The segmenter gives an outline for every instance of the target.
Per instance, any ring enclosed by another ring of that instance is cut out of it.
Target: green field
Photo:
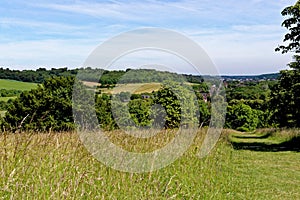
[[[300,199],[300,154],[296,151],[263,151],[235,150],[232,145],[226,138],[237,137],[247,137],[246,135],[236,132],[233,137],[230,131],[224,131],[222,139],[208,157],[200,159],[196,155],[201,145],[205,132],[202,128],[198,133],[193,145],[183,156],[172,164],[160,170],[149,173],[135,174],[120,172],[107,167],[96,160],[82,145],[76,133],[52,133],[42,134],[32,133],[0,135],[0,158],[1,162],[0,179],[0,196],[4,199],[275,199]],[[125,135],[115,131],[106,133],[113,142],[125,148],[136,150],[137,143],[139,149],[142,141],[137,142],[128,136],[124,139]],[[163,140],[168,140],[171,133],[158,134],[159,138],[147,140],[147,148],[162,144]],[[260,137],[264,133],[250,136]],[[241,143],[250,138],[243,138]]]
[[[35,83],[31,83],[16,81],[12,80],[0,79],[0,89],[15,90],[29,90],[33,89],[37,87],[37,84]]]
[[[37,84],[35,83],[30,83],[18,81],[12,80],[0,79],[0,89],[13,90],[19,90],[24,91],[33,89],[37,88]],[[13,99],[17,97],[15,96],[11,97],[0,97],[0,101],[2,101],[6,102],[10,99]]]

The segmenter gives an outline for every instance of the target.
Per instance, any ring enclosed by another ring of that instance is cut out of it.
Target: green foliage
[[[199,110],[196,97],[192,94],[194,94],[193,90],[182,83],[181,84],[176,82],[167,81],[163,85],[162,89],[157,92],[155,98],[154,103],[161,105],[165,109],[166,113],[166,117],[165,128],[178,128],[180,124],[183,125],[192,126],[196,123],[198,123],[197,115]]]
[[[200,126],[207,126],[209,125],[209,121],[211,116],[210,108],[210,104],[205,102],[201,99],[198,99],[199,111],[199,122]]]
[[[105,95],[107,94],[102,94],[96,98],[96,102],[95,107],[96,105],[96,112],[98,120],[99,123],[101,128],[105,130],[113,130],[117,128],[117,126],[112,114],[111,109],[111,96]]]
[[[102,69],[93,69],[88,67],[86,68],[75,69],[59,68],[57,69],[53,68],[49,70],[42,68],[37,69],[36,71],[32,70],[23,70],[23,71],[0,68],[0,79],[7,79],[25,82],[41,83],[48,79],[52,77],[58,77],[63,76],[65,77],[78,75],[77,76],[78,79],[84,81],[97,82],[101,83],[101,87],[109,87],[113,86],[118,83],[143,83],[156,82],[160,83],[164,81],[169,79],[174,80],[182,80],[184,79],[192,83],[199,83],[203,82],[203,78],[201,76],[187,75],[180,75],[175,73],[158,71],[151,69],[129,69],[125,71],[121,70],[116,70],[110,71]],[[79,69],[82,73],[77,74]],[[1,80],[0,81],[0,85],[2,85]]]
[[[270,91],[269,86],[273,84],[272,83],[271,81],[267,81],[257,82],[254,81],[247,83],[242,83],[236,82],[238,83],[230,82],[227,87],[226,92],[226,97],[228,101],[235,100],[233,99],[242,100],[240,99],[249,100],[258,100],[256,99],[266,100],[268,99],[270,95]]]
[[[293,52],[296,53],[300,53],[300,36],[299,38],[300,32],[300,1],[298,0],[295,4],[295,5],[287,7],[281,12],[282,16],[287,16],[288,18],[283,21],[282,26],[288,29],[289,33],[286,34],[283,41],[289,43],[287,46],[281,45],[277,48],[274,50],[279,51],[283,53]],[[297,68],[299,67],[298,65]]]
[[[150,109],[153,104],[153,100],[151,99],[136,99],[132,100],[128,103],[129,111],[131,115],[131,117],[137,126],[146,127],[152,125],[153,120],[151,120],[151,109]]]
[[[8,106],[5,120],[7,123],[7,127],[14,131],[19,130],[34,130],[47,131],[52,130],[56,131],[73,130],[75,127],[72,110],[76,113],[76,120],[81,124],[82,128],[92,127],[96,128],[97,124],[90,124],[92,120],[92,116],[91,112],[85,112],[88,110],[95,110],[97,118],[101,128],[107,130],[111,130],[122,127],[132,127],[137,126],[146,127],[164,122],[161,118],[159,121],[152,121],[158,116],[163,113],[155,108],[151,109],[154,104],[160,104],[167,112],[165,128],[176,128],[182,123],[187,125],[191,125],[197,122],[197,100],[192,97],[193,92],[192,89],[188,89],[186,84],[178,84],[170,82],[164,85],[163,89],[155,93],[155,99],[152,98],[152,94],[148,94],[149,98],[143,99],[145,95],[135,95],[131,97],[128,92],[122,92],[113,96],[104,94],[96,94],[96,98],[88,95],[95,95],[91,90],[82,90],[76,87],[85,87],[81,84],[74,84],[74,77],[56,77],[46,81],[36,89],[24,92]],[[205,103],[201,102],[201,118],[204,122],[209,115],[209,110]],[[76,96],[75,104],[72,108],[72,96]],[[114,97],[120,101],[112,101]],[[116,109],[117,114],[112,113]],[[73,87],[76,89],[73,94]]]
[[[287,46],[282,45],[275,49],[276,51],[280,51],[284,54],[289,52],[296,53],[294,56],[294,61],[289,64],[292,70],[285,70],[281,71],[281,75],[279,79],[279,83],[273,87],[271,96],[272,98],[270,104],[274,111],[274,114],[272,118],[274,122],[278,124],[282,127],[300,127],[300,100],[300,56],[296,54],[300,53],[300,13],[300,1],[296,1],[295,5],[287,7],[282,11],[282,15],[289,17],[281,24],[290,31],[285,35],[284,42],[288,42]]]
[[[33,70],[23,70],[23,71],[0,68],[0,79],[7,79],[25,82],[43,83],[46,79],[48,79],[52,77],[61,76],[74,76],[77,72],[77,70],[69,70],[66,68],[61,68],[57,69],[53,68],[51,70],[47,70],[44,68],[40,68],[35,71]]]
[[[209,89],[206,83],[204,81],[203,83],[197,84],[193,84],[192,87],[195,92],[205,93],[209,92]]]
[[[239,104],[244,104],[251,107],[251,109],[255,111],[257,114],[259,120],[258,121],[257,128],[266,128],[271,127],[276,125],[272,124],[272,120],[271,118],[274,112],[271,107],[270,109],[270,105],[269,101],[264,101],[259,99],[255,100],[247,100],[241,99],[243,100],[239,100],[233,99],[235,100],[231,100],[228,104],[230,109],[233,107],[231,106],[235,106]],[[227,119],[228,123],[226,124],[230,124],[230,120],[229,118]]]
[[[9,126],[12,130],[23,129],[30,129],[46,131],[47,130],[54,130],[58,131],[65,130],[70,130],[74,129],[74,125],[72,115],[72,103],[71,99],[72,95],[72,90],[74,82],[74,78],[70,77],[59,77],[57,78],[49,79],[36,89],[30,91],[26,91],[21,94],[19,98],[15,99],[12,104],[8,109],[6,114],[5,119]]]
[[[3,101],[2,99],[4,98],[0,98],[0,112],[2,110],[3,111],[7,110],[9,107],[11,103],[12,105],[13,99],[9,98],[10,99]],[[5,98],[7,98],[6,96]]]
[[[13,97],[18,95],[23,92],[20,90],[14,90],[0,89],[0,97]]]
[[[256,129],[259,123],[258,112],[249,106],[242,103],[239,103],[239,104],[228,106],[227,118],[226,123],[227,127],[242,131],[251,131]]]
[[[300,127],[300,100],[299,102],[300,96],[299,84],[300,82],[300,71],[296,70],[285,70],[281,72],[281,76],[278,84],[274,86],[272,90],[271,100],[270,107],[274,110],[274,114],[272,117],[274,123],[278,123],[280,127]]]

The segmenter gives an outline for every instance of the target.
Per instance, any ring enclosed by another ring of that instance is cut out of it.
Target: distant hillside
[[[255,75],[226,75],[222,76],[222,78],[227,79],[244,80],[248,80],[252,79],[253,80],[266,80],[270,79],[268,80],[278,79],[280,75],[279,73],[273,73],[269,74]]]
[[[160,83],[167,79],[171,79],[178,80],[184,79],[192,83],[198,83],[203,82],[203,78],[198,75],[182,75],[165,71],[159,71],[152,69],[127,69],[126,71],[122,70],[115,70],[111,71],[99,69],[86,68],[84,72],[85,73],[81,73],[79,78],[84,81],[93,82],[98,82],[104,85],[110,85],[120,83],[146,83],[155,82]],[[53,68],[49,70],[44,68],[40,68],[36,70],[11,70],[8,68],[0,68],[0,79],[7,79],[20,81],[27,82],[42,83],[47,79],[52,77],[61,76],[76,76],[80,69],[73,69],[61,68],[57,69]],[[100,76],[102,78],[99,80]]]
[[[35,87],[36,89],[37,85],[36,83],[28,83],[19,81],[11,80],[0,79],[0,89],[11,90],[21,90],[21,91],[34,89]]]
[[[159,71],[152,69],[127,69],[126,71],[122,70],[115,70],[111,71],[100,69],[96,69],[86,68],[85,73],[80,75],[80,79],[85,81],[94,82],[98,82],[104,85],[110,85],[120,83],[140,83],[161,82],[167,79],[174,79],[179,80],[183,78],[191,83],[199,83],[204,81],[202,77],[211,78],[211,76],[191,75],[183,74],[179,74],[168,72]],[[40,68],[36,70],[11,70],[8,68],[0,68],[0,79],[7,79],[20,81],[27,82],[42,83],[47,79],[52,77],[61,76],[75,76],[80,69],[54,68],[48,70],[44,68]],[[251,75],[227,75],[221,76],[225,79],[230,80],[248,80],[246,79],[257,80],[276,79],[279,77],[279,73],[272,73],[274,74]],[[99,80],[100,75],[101,79]]]

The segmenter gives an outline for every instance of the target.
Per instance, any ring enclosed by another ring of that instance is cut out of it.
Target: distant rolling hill
[[[222,78],[227,79],[246,80],[248,79],[257,80],[278,79],[280,75],[279,73],[272,73],[270,74],[253,75],[222,75]]]
[[[21,91],[24,91],[33,89],[37,88],[37,85],[39,84],[33,83],[24,82],[12,80],[0,79],[0,100],[2,102],[6,102],[11,99],[15,99]],[[18,93],[16,93],[15,92],[15,96],[2,96],[2,95],[3,89],[5,94],[5,90],[15,90],[19,91]],[[3,112],[1,112],[0,115],[3,115]]]
[[[25,90],[29,90],[33,89],[37,87],[37,84],[35,83],[31,83],[18,81],[12,80],[0,79],[0,89],[13,90],[20,90],[24,91]]]

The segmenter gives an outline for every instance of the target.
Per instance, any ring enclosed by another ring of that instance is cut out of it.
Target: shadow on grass
[[[239,150],[244,150],[263,151],[273,152],[284,151],[291,151],[300,152],[300,136],[296,137],[295,137],[288,141],[283,142],[278,144],[270,144],[258,142],[239,142],[231,141],[231,143],[234,149]]]
[[[236,138],[243,139],[264,139],[269,137],[273,134],[270,132],[262,135],[237,135],[233,136]]]

